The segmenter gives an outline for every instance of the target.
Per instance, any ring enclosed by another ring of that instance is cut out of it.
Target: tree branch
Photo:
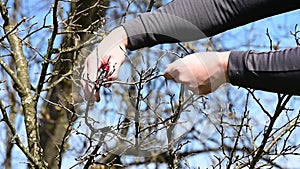
[[[13,136],[13,138],[12,138],[15,142],[15,143],[26,156],[31,163],[35,168],[41,169],[45,169],[46,164],[42,161],[40,161],[29,152],[26,147],[22,142],[15,128],[11,122],[10,121],[8,115],[6,111],[6,107],[3,104],[1,100],[0,101],[0,109],[2,113],[3,117],[2,121],[5,121]]]
[[[54,43],[58,30],[57,12],[58,4],[58,0],[55,0],[53,7],[53,13],[52,17],[53,27],[53,31],[51,36],[49,40],[48,41],[47,54],[44,56],[45,60],[42,65],[42,69],[40,74],[40,78],[38,82],[38,85],[36,89],[35,100],[38,100],[39,95],[42,90],[46,76],[48,67],[49,66],[49,62],[46,60],[50,60],[51,56],[53,53],[53,47]]]
[[[23,48],[21,40],[16,32],[12,33],[15,26],[9,18],[7,9],[1,1],[0,6],[0,10],[1,14],[5,21],[3,26],[6,34],[8,34],[7,38],[9,42],[14,60],[16,65],[17,75],[12,77],[15,82],[17,82],[17,86],[23,86],[22,88],[18,88],[17,90],[21,99],[24,112],[24,117],[27,136],[29,146],[29,150],[32,155],[39,160],[42,161],[40,154],[42,150],[39,144],[39,138],[37,120],[36,114],[37,114],[36,110],[36,106],[37,102],[34,101],[31,92],[31,85],[29,76],[28,71],[28,64],[25,56],[23,52]],[[12,74],[7,67],[6,70],[11,76]],[[2,62],[2,67],[6,65]]]

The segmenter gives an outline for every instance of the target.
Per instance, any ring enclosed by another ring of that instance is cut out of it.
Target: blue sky
[[[292,47],[296,46],[293,37],[288,33],[293,30],[296,24],[300,24],[299,19],[300,14],[300,10],[290,12],[272,17],[261,20],[241,27],[230,30],[218,35],[214,36],[213,39],[216,38],[216,39],[221,38],[227,42],[224,43],[224,47],[230,49],[237,46],[237,44],[241,44],[239,48],[234,48],[234,50],[246,50],[251,49],[263,51],[269,50],[269,40],[265,34],[268,27],[269,31],[274,43],[281,42],[279,46],[281,48]],[[15,147],[13,151],[13,163],[14,163],[19,165],[12,167],[18,168],[26,166],[22,153]],[[276,95],[263,92],[259,93],[259,94],[265,103],[272,102],[276,101]],[[64,158],[63,168],[67,168],[75,162],[72,154],[67,154]],[[39,13],[34,13],[37,11],[42,12],[46,12],[46,10],[39,10],[39,8],[34,8],[35,10],[31,12],[29,17],[35,16],[34,21],[40,21],[44,15],[39,15]],[[0,157],[5,155],[3,151],[5,146],[4,144],[6,137],[2,132],[0,136],[0,140],[2,140],[0,144]],[[31,6],[37,6],[39,4],[33,5],[30,4],[38,1],[28,1],[28,10],[32,9]],[[296,160],[292,159],[286,164],[289,165],[294,166]],[[197,158],[195,156],[195,163],[191,165],[197,166],[200,165],[203,167],[203,163],[199,164],[196,162]],[[267,108],[271,110],[275,107],[271,104],[266,104]],[[299,102],[296,98],[291,102],[294,104],[299,104]],[[37,37],[35,43],[40,43],[42,40]],[[16,123],[22,122],[23,118],[19,117]],[[22,134],[23,131],[21,129],[20,134],[21,138],[26,139]],[[0,123],[0,129],[2,130],[4,127],[3,123]],[[50,22],[51,17],[48,17],[46,20]],[[204,51],[204,49],[199,48],[199,51]],[[253,42],[252,39],[257,39]],[[250,41],[252,44],[248,45]],[[2,22],[0,19],[0,23]],[[19,127],[23,127],[22,125]]]

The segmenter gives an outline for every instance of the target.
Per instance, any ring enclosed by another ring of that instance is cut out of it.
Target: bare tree
[[[83,60],[90,52],[107,34],[106,23],[113,20],[116,26],[126,20],[129,14],[135,14],[152,10],[168,2],[165,1],[101,1],[97,0],[89,1],[80,0],[76,1],[60,0],[36,2],[14,1],[0,1],[1,22],[0,48],[0,108],[1,146],[0,154],[5,168],[15,168],[17,163],[29,168],[123,168],[138,167],[161,168],[194,168],[206,166],[213,168],[287,168],[282,162],[286,159],[298,157],[300,143],[296,136],[299,131],[299,121],[298,98],[290,95],[274,94],[248,89],[241,89],[228,85],[221,86],[217,91],[207,96],[194,95],[182,85],[163,80],[162,73],[167,64],[198,50],[221,50],[260,48],[267,50],[276,50],[281,48],[281,40],[285,37],[278,34],[274,36],[271,29],[266,31],[266,43],[262,43],[258,36],[253,36],[242,43],[235,43],[233,47],[226,44],[227,36],[236,37],[230,32],[200,41],[167,45],[162,45],[133,52],[129,52],[119,79],[113,82],[101,81],[91,82],[101,91],[102,99],[100,103],[90,106],[89,101],[84,100],[79,83]],[[299,30],[296,24],[292,30],[285,28],[289,39],[293,39],[299,47]],[[247,35],[265,31],[259,31],[255,25],[245,28]],[[114,83],[110,89],[102,87],[105,83]],[[111,73],[112,69],[108,72],[101,72],[105,75]],[[35,13],[31,9],[38,9],[39,13]],[[239,37],[244,33],[238,32]],[[17,155],[19,159],[12,158]]]

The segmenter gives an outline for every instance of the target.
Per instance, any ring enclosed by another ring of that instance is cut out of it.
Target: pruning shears
[[[101,63],[101,67],[99,68],[98,73],[99,73],[97,78],[95,82],[95,90],[98,91],[100,90],[101,86],[103,86],[103,83],[107,81],[109,76],[113,73],[111,72],[110,74],[110,66],[108,62],[102,61]]]

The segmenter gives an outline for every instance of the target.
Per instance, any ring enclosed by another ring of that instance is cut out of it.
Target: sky
[[[237,28],[225,32],[221,34],[214,36],[213,39],[217,39],[219,38],[226,39],[226,43],[224,44],[223,48],[231,49],[233,46],[237,46],[237,44],[241,44],[241,46],[233,50],[250,50],[248,49],[263,51],[269,50],[269,40],[266,34],[267,27],[275,45],[279,41],[281,42],[279,46],[281,50],[282,49],[288,47],[292,47],[296,46],[294,41],[292,37],[289,32],[294,30],[295,24],[300,24],[299,19],[300,14],[300,10],[295,11],[279,15],[268,18]],[[16,146],[13,150],[13,163],[18,164],[18,166],[12,166],[19,169],[26,166],[24,158]],[[276,100],[276,95],[263,92],[260,92],[259,95],[265,103],[272,102]],[[63,164],[63,168],[69,168],[75,161],[71,154],[67,154],[64,158]],[[286,163],[287,167],[295,168],[298,159],[289,159],[288,163]],[[0,157],[6,154],[1,150],[5,149],[4,141],[0,142]],[[196,159],[200,157],[194,157],[195,162],[191,165],[196,167],[200,165],[204,167],[204,163],[199,164]],[[33,19],[40,20],[42,17],[38,15],[33,10],[32,15],[37,16]],[[296,98],[290,103],[299,105],[299,100]],[[266,104],[267,108],[271,110],[274,109],[274,106],[270,104]],[[2,132],[0,135],[0,140],[4,140],[6,137]],[[24,119],[20,116],[17,121],[18,124]],[[0,123],[0,129],[2,130],[4,127],[3,123]],[[38,1],[29,1],[28,6],[30,6],[30,3],[35,3]],[[205,49],[199,47],[199,51],[204,51]],[[22,130],[20,135],[25,141],[25,138],[22,134]],[[207,42],[207,39],[202,40]],[[257,39],[253,42],[252,39]],[[0,19],[0,23],[2,23],[1,18]],[[39,44],[39,41],[35,42]],[[249,42],[253,44],[249,45]],[[19,127],[23,127],[22,125]],[[0,163],[2,162],[0,159]]]

